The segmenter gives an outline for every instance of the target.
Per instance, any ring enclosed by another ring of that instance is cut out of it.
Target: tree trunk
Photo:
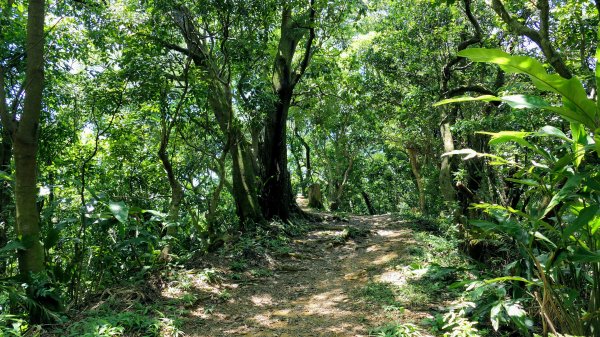
[[[372,205],[371,201],[368,194],[364,191],[361,191],[361,194],[364,200],[367,207],[368,211],[370,215],[375,215],[376,213],[376,211]]]
[[[211,245],[216,237],[217,232],[215,227],[216,223],[216,213],[221,192],[227,181],[226,179],[225,160],[227,155],[229,151],[229,144],[226,144],[221,155],[217,160],[217,164],[218,166],[215,171],[216,171],[219,178],[219,183],[213,192],[210,200],[208,205],[208,209],[206,215],[207,233],[208,233],[207,237]],[[233,189],[231,189],[232,195],[233,193]]]
[[[233,165],[232,169],[233,179],[233,195],[236,203],[238,216],[242,225],[242,229],[247,230],[252,223],[262,223],[264,220],[258,200],[256,182],[256,175],[250,145],[243,137],[240,129],[237,129],[231,136],[235,138],[232,142],[232,155]]]
[[[423,180],[421,176],[417,159],[417,154],[415,148],[406,148],[409,155],[409,159],[411,166],[412,171],[415,178],[418,190],[419,196],[419,209],[423,214],[425,211],[425,192]]]
[[[11,215],[10,213],[9,206],[11,203],[11,191],[9,182],[0,177],[0,248],[4,247],[8,241],[8,237],[7,233],[9,224],[8,222]],[[0,144],[0,171],[1,171],[9,175],[11,171],[10,162],[12,155],[12,149],[11,136],[5,125],[2,129],[2,141]],[[0,275],[5,273],[6,267],[6,261],[0,261]]]
[[[232,94],[229,75],[219,70],[221,66],[217,64],[207,44],[191,19],[191,15],[186,7],[179,7],[174,13],[173,18],[186,42],[188,49],[183,49],[175,44],[163,43],[169,48],[181,52],[192,57],[194,64],[205,72],[207,81],[209,85],[208,101],[226,141],[230,144],[231,148],[233,164],[232,170],[233,180],[233,194],[236,204],[237,213],[243,230],[249,223],[260,223],[264,221],[258,201],[258,189],[256,185],[256,164],[253,157],[251,144],[246,140],[232,107]]]
[[[303,177],[302,172],[300,165],[300,154],[297,159],[296,157],[298,173],[301,177],[302,195],[307,197],[307,187],[312,184],[312,171],[310,151],[310,147],[303,137],[299,134],[297,130],[294,130],[295,136],[297,137],[305,151],[305,159],[306,175],[307,176]]]
[[[282,9],[281,33],[274,63],[274,69],[272,81],[273,89],[277,97],[274,107],[267,115],[265,120],[264,141],[261,153],[262,181],[263,185],[260,202],[264,217],[270,219],[277,217],[285,221],[289,218],[291,207],[294,203],[287,164],[287,119],[294,89],[307,68],[312,52],[312,44],[315,37],[314,25],[316,13],[313,7],[315,0],[311,0],[308,12],[308,20],[307,27],[302,27],[299,18],[293,18],[291,4],[284,2]],[[309,35],[305,46],[304,54],[298,69],[293,69],[293,62],[297,47],[300,40],[307,31]]]
[[[440,186],[440,190],[445,202],[451,204],[456,200],[456,195],[453,183],[451,160],[451,156],[443,156],[441,160],[439,180]],[[443,149],[445,153],[454,151],[453,137],[451,131],[449,121],[444,120],[440,127],[443,143]]]
[[[307,196],[307,182],[302,171],[302,164],[300,159],[300,155],[298,155],[294,149],[291,150],[292,154],[294,158],[295,164],[296,173],[300,181],[299,182],[300,188],[300,192],[303,197]]]
[[[10,163],[13,153],[12,139],[16,124],[14,117],[13,111],[9,111],[9,107],[6,98],[6,93],[4,77],[4,70],[0,65],[0,129],[2,141],[0,144],[0,170],[6,174],[11,174],[11,167]],[[8,221],[10,217],[15,215],[8,211],[11,203],[11,192],[10,183],[0,177],[0,248],[5,246],[8,241]],[[0,274],[4,274],[6,267],[6,261],[0,261]],[[6,18],[8,18],[10,7],[9,5],[5,11]]]
[[[172,164],[166,150],[168,146],[171,131],[173,124],[168,122],[165,120],[166,116],[163,116],[161,131],[161,143],[159,148],[158,155],[163,165],[163,167],[166,173],[171,191],[171,197],[169,205],[169,209],[166,220],[167,220],[167,224],[166,235],[170,237],[174,236],[177,232],[177,228],[176,224],[179,218],[180,206],[183,200],[184,196],[183,188],[175,176]],[[161,252],[161,258],[166,261],[168,261],[171,248],[170,244],[167,244]]]
[[[354,159],[350,158],[348,165],[344,173],[341,181],[336,181],[333,188],[332,198],[332,202],[330,204],[330,211],[337,211],[341,205],[342,198],[345,186],[347,183],[350,171],[352,170]]]
[[[39,215],[36,204],[37,189],[36,182],[38,138],[38,131],[42,102],[42,96],[44,80],[44,20],[45,4],[44,0],[29,0],[28,13],[26,46],[27,54],[25,99],[23,113],[21,117],[13,139],[15,167],[16,236],[20,238],[26,249],[19,250],[18,256],[20,274],[26,280],[30,279],[30,274],[44,272],[44,250],[40,239],[40,232]]]
[[[315,184],[310,185],[308,188],[308,206],[312,208],[319,209],[323,209],[323,200],[322,193],[320,187],[320,185],[315,183]]]
[[[263,187],[261,197],[261,205],[264,217],[270,219],[277,217],[285,221],[289,218],[291,192],[288,188],[289,173],[287,167],[287,143],[286,138],[287,128],[286,124],[291,98],[291,92],[280,96],[280,101],[276,105],[275,113],[270,114],[265,124],[265,136],[264,149],[262,155],[262,162],[264,171],[263,178]]]

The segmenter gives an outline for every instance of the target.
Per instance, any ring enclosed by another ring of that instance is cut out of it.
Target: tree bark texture
[[[36,204],[37,188],[37,166],[38,130],[42,105],[42,97],[44,81],[44,22],[45,4],[44,0],[30,0],[28,8],[27,35],[26,42],[27,55],[25,97],[23,112],[13,138],[15,170],[16,233],[26,248],[19,251],[18,255],[20,275],[28,280],[30,273],[44,272],[44,250],[40,239],[40,232],[39,215]]]
[[[166,236],[174,236],[177,232],[176,224],[179,218],[180,207],[184,197],[183,189],[175,175],[172,163],[167,152],[167,148],[169,144],[170,135],[173,124],[165,120],[167,116],[163,116],[161,123],[161,141],[158,153],[158,155],[163,165],[163,168],[167,174],[168,181],[171,191],[171,195],[167,217],[167,223]],[[161,256],[163,259],[168,260],[171,248],[170,245],[166,245],[161,252]]]
[[[369,215],[375,215],[376,213],[376,211],[372,204],[372,203],[369,196],[365,191],[361,191],[361,194],[366,205],[369,213]]]
[[[334,182],[331,196],[330,211],[337,211],[341,205],[343,195],[345,187],[348,181],[349,174],[352,169],[354,161],[354,158],[351,157],[349,160],[348,165],[345,170],[341,181],[337,180]]]
[[[423,214],[425,211],[425,190],[423,180],[421,175],[417,158],[417,153],[415,149],[408,147],[407,150],[412,171],[415,178],[416,183],[419,195],[419,209]]]
[[[309,199],[308,205],[309,207],[317,209],[323,209],[324,207],[323,203],[323,199],[321,190],[320,185],[315,183],[315,184],[310,185],[308,188],[308,201]]]
[[[451,156],[443,156],[441,160],[439,180],[441,193],[445,202],[451,203],[456,200],[456,195],[453,183],[452,173]],[[445,154],[454,150],[453,136],[450,129],[451,125],[448,121],[444,121],[440,126],[440,130],[443,142],[443,148]]]
[[[0,144],[0,171],[10,175],[11,167],[10,163],[13,151],[12,140],[15,124],[13,115],[10,110],[6,100],[6,96],[4,76],[4,70],[0,66],[0,121],[1,127],[0,129],[2,140]],[[3,247],[8,241],[8,220],[12,214],[9,214],[9,205],[11,205],[11,190],[9,181],[0,179],[0,247]],[[6,260],[0,263],[0,274],[4,273],[6,266]]]
[[[311,0],[307,15],[308,19],[306,25],[310,28],[302,27],[298,18],[293,18],[291,4],[283,3],[281,18],[281,34],[274,63],[274,72],[272,80],[273,89],[277,97],[274,107],[266,116],[264,128],[264,141],[262,145],[261,156],[262,182],[263,186],[260,200],[264,218],[271,219],[276,217],[286,221],[290,215],[290,206],[294,203],[292,194],[289,174],[287,166],[287,119],[294,89],[307,68],[312,52],[312,45],[315,35],[314,29],[315,11],[313,7],[315,0]],[[309,33],[305,47],[303,59],[297,69],[294,69],[293,61],[299,42],[306,32]]]

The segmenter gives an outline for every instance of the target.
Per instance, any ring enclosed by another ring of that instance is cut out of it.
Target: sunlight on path
[[[418,325],[418,319],[430,316],[427,312],[405,310],[403,314],[383,310],[381,306],[366,301],[357,293],[371,282],[401,286],[407,283],[402,272],[385,267],[400,258],[407,247],[414,243],[411,231],[396,222],[388,215],[373,216],[352,216],[347,220],[330,223],[338,227],[350,225],[371,231],[367,237],[357,242],[350,240],[341,245],[331,246],[331,232],[323,229],[309,233],[306,239],[296,240],[294,251],[309,258],[300,260],[285,259],[286,269],[276,270],[272,276],[247,284],[222,284],[231,291],[231,299],[211,308],[200,306],[193,311],[184,328],[187,336],[368,336],[368,329],[392,321],[411,320]]]

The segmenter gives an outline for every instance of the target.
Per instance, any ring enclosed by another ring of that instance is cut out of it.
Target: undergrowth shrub
[[[600,227],[600,117],[599,103],[589,98],[582,83],[576,78],[565,79],[556,74],[548,74],[542,64],[533,58],[522,56],[512,56],[499,50],[473,48],[464,50],[458,54],[477,62],[488,62],[497,64],[508,73],[526,74],[539,90],[558,94],[563,105],[552,105],[541,98],[527,95],[464,97],[449,99],[442,103],[466,101],[495,101],[504,102],[515,108],[543,109],[553,112],[569,123],[569,133],[553,126],[546,126],[537,131],[504,131],[490,134],[490,145],[495,147],[502,155],[478,153],[470,149],[457,150],[449,154],[465,155],[465,159],[480,157],[488,159],[490,164],[510,167],[511,177],[504,179],[522,188],[520,200],[512,205],[484,203],[474,204],[473,208],[482,212],[486,218],[479,220],[471,219],[468,230],[494,234],[510,252],[505,263],[497,265],[496,273],[507,275],[471,284],[478,311],[488,311],[494,329],[498,330],[501,325],[509,325],[522,335],[529,336],[536,332],[600,337],[600,237],[597,232]],[[541,326],[537,332],[527,317],[533,315]],[[600,84],[600,67],[596,66],[596,79]],[[526,160],[519,160],[519,153],[524,153]],[[525,308],[539,308],[529,313]]]

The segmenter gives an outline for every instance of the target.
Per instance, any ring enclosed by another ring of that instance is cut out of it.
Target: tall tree
[[[232,23],[233,23],[230,13],[225,9],[219,25],[220,30],[219,35],[222,39],[219,48],[214,48],[213,33],[205,26],[204,32],[199,31],[190,10],[183,6],[179,6],[173,13],[173,19],[186,43],[187,49],[168,43],[164,43],[167,47],[181,52],[191,57],[196,67],[200,68],[205,73],[209,88],[208,101],[220,128],[225,138],[224,142],[229,143],[233,161],[233,192],[239,217],[242,224],[249,222],[262,222],[262,215],[258,201],[258,191],[254,158],[251,152],[251,146],[245,137],[240,122],[236,116],[233,105],[233,95],[231,85],[231,65],[229,59],[228,41]]]
[[[286,221],[290,215],[290,207],[294,204],[288,170],[287,149],[287,122],[289,110],[295,88],[304,74],[308,66],[314,50],[313,43],[315,39],[315,24],[316,12],[314,0],[310,0],[306,10],[295,15],[292,3],[283,1],[281,11],[281,32],[275,57],[272,82],[273,89],[277,97],[274,108],[267,113],[264,126],[264,140],[261,151],[262,184],[261,203],[263,214],[267,219],[277,217]],[[308,35],[305,42],[300,63],[296,66],[292,63],[297,55],[297,49],[300,42],[307,33]]]
[[[10,125],[12,129],[14,149],[15,169],[16,234],[22,241],[25,249],[19,250],[19,267],[22,278],[29,279],[31,273],[44,272],[44,252],[40,235],[39,214],[36,203],[37,189],[37,155],[40,119],[44,81],[44,34],[45,0],[30,0],[28,8],[26,47],[27,54],[25,83],[24,87],[25,95],[23,111],[18,122],[12,121],[6,111],[2,111],[4,125]]]

